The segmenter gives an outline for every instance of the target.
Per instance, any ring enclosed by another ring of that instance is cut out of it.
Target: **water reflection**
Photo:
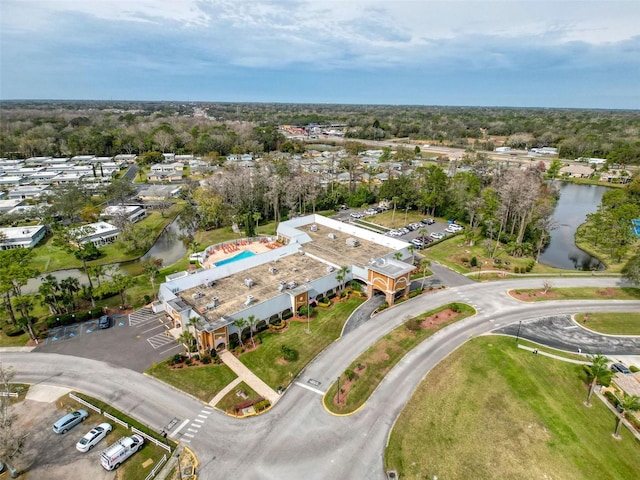
[[[558,227],[551,231],[550,242],[540,257],[540,262],[557,268],[583,270],[584,271],[605,269],[605,267],[598,259],[578,248],[575,244],[575,233],[578,227],[586,221],[586,215],[595,212],[600,204],[603,194],[607,191],[607,187],[592,185],[583,185],[561,182],[554,182],[560,193],[560,197],[554,212],[553,217]]]

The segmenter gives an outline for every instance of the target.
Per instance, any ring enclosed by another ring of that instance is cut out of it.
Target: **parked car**
[[[88,412],[85,410],[78,410],[64,416],[55,422],[53,426],[53,431],[58,434],[63,434],[78,424],[84,421],[88,416]]]
[[[420,223],[416,222],[411,224],[410,225],[411,228],[412,226],[412,230],[417,230],[423,227],[422,226]]]
[[[441,239],[445,237],[445,234],[442,232],[432,232],[430,235],[430,237],[437,240]]]
[[[108,423],[101,423],[101,424],[92,429],[83,437],[78,441],[76,445],[76,449],[81,452],[86,452],[90,450],[102,440],[108,433],[112,431],[112,426]]]
[[[127,459],[141,448],[144,443],[144,438],[137,434],[135,434],[129,437],[124,437],[117,441],[106,449],[101,454],[101,464],[105,469],[110,471],[116,469]]]
[[[614,363],[611,365],[611,369],[613,372],[620,373],[626,375],[632,374],[628,367],[621,363]]]
[[[421,248],[424,246],[424,242],[417,238],[410,240],[410,243],[419,248]]]
[[[428,225],[431,225],[435,223],[435,220],[432,218],[426,218],[421,220],[421,223]]]
[[[110,327],[111,325],[111,319],[108,315],[104,315],[99,318],[98,325],[99,329],[105,329]]]
[[[448,233],[458,233],[460,230],[451,225],[446,228],[445,229],[444,231]]]

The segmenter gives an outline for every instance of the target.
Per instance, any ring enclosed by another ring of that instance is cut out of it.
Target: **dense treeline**
[[[14,157],[40,155],[54,155],[138,153],[154,150],[205,155],[269,151],[281,147],[283,140],[273,127],[284,124],[305,125],[312,123],[327,125],[345,125],[347,137],[375,140],[406,137],[416,140],[458,147],[490,150],[501,144],[520,149],[548,146],[557,147],[562,158],[593,157],[609,158],[614,163],[640,164],[640,114],[636,111],[546,109],[349,105],[266,104],[122,102],[3,102],[0,136],[0,155]]]

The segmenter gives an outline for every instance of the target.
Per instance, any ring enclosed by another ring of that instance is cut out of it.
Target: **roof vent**
[[[255,282],[250,278],[245,278],[244,280],[244,284],[249,288],[250,288],[255,285]]]
[[[254,300],[254,297],[252,295],[248,295],[244,303],[245,306],[247,306],[251,304]]]

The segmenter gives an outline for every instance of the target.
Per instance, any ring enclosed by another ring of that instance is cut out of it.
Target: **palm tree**
[[[186,322],[185,326],[187,327],[187,331],[192,335],[196,346],[199,352],[201,350],[200,347],[200,342],[198,341],[197,330],[199,322],[199,319],[194,317],[195,318],[191,318]],[[193,334],[191,331],[193,328]]]
[[[336,279],[340,284],[340,289],[343,290],[344,288],[344,283],[346,279],[346,277],[349,272],[349,267],[347,266],[343,266],[337,271],[336,275]]]
[[[589,355],[587,358],[591,361],[591,365],[584,367],[587,373],[591,383],[590,384],[587,398],[585,402],[585,406],[591,407],[591,398],[597,383],[608,384],[611,378],[612,374],[607,364],[607,358],[599,353],[595,355]]]
[[[242,333],[248,324],[247,320],[243,318],[239,318],[235,320],[234,319],[233,326],[235,326],[238,330],[238,336],[239,342],[241,347],[243,347],[242,337]]]
[[[195,343],[195,338],[191,332],[187,331],[184,331],[178,336],[177,341],[183,344],[187,350],[187,353],[191,353],[192,350]]]
[[[34,318],[31,314],[34,304],[32,296],[22,296],[13,298],[14,307],[23,315],[17,322],[26,328],[30,338],[37,342],[36,334],[33,328],[33,322]]]
[[[416,246],[412,244],[408,247],[408,251],[411,253],[412,257],[412,265],[414,264],[415,260],[415,256]]]
[[[249,326],[250,330],[250,336],[253,346],[254,348],[255,346],[255,342],[253,336],[253,334],[255,327],[259,320],[253,315],[249,315],[247,319],[247,322]]]
[[[422,282],[421,289],[424,289],[424,285],[426,273],[426,271],[431,265],[431,261],[426,258],[422,258],[420,261],[420,265],[422,268]]]
[[[48,306],[52,314],[59,314],[62,310],[60,304],[60,286],[56,278],[53,275],[49,274],[44,277],[40,277],[42,282],[38,289],[41,296],[41,301],[43,304]]]
[[[393,258],[396,260],[400,260],[402,257],[402,253],[398,251],[393,254]]]
[[[618,408],[620,412],[617,422],[615,432],[613,436],[618,439],[620,438],[619,432],[622,421],[625,417],[626,411],[636,411],[640,410],[640,397],[635,395],[629,395],[628,393],[624,392],[622,397],[616,395],[618,402]]]

